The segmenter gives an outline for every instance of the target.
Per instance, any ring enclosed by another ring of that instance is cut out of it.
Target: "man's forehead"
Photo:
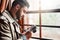
[[[22,8],[24,11],[28,11],[28,8],[26,7],[22,7]]]

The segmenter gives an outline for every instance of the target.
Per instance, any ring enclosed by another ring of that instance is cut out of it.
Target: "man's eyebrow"
[[[22,11],[26,12],[28,11],[24,10]]]

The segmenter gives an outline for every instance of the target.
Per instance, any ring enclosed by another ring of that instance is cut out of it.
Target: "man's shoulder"
[[[9,11],[5,10],[0,17],[0,19],[6,21],[7,22],[11,20],[10,16]]]
[[[10,14],[10,12],[6,10],[3,12],[3,16],[5,16],[9,21],[10,22],[12,23],[14,20]]]
[[[9,21],[6,17],[2,15],[1,17],[0,15],[0,23],[4,24],[4,23],[8,24],[8,20]]]

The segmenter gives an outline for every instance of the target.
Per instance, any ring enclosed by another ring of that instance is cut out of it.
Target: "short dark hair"
[[[16,0],[12,3],[12,7],[16,6],[18,4],[23,7],[26,6],[29,8],[29,3],[25,0]]]

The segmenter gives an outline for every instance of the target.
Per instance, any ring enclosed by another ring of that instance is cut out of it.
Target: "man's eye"
[[[26,13],[26,11],[23,12]]]

